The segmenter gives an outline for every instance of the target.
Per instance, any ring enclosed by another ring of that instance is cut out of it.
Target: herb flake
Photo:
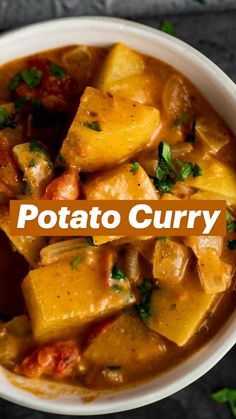
[[[71,267],[73,270],[77,270],[79,265],[81,261],[81,259],[80,255],[78,255],[74,257],[70,263]]]
[[[159,29],[163,32],[164,32],[171,35],[175,35],[175,28],[173,24],[169,21],[163,21],[160,25]]]
[[[135,174],[138,169],[139,169],[140,165],[138,162],[134,162],[134,164],[133,162],[130,168],[130,172],[134,174]]]
[[[121,281],[125,280],[126,278],[125,274],[122,271],[117,265],[118,264],[115,264],[112,269],[112,276],[111,274],[112,279],[117,279]]]
[[[55,76],[61,80],[65,77],[66,73],[66,70],[63,68],[59,66],[54,63],[50,63],[50,70],[51,74]]]
[[[34,88],[39,86],[41,82],[42,74],[43,74],[41,70],[40,70],[35,67],[31,67],[33,68],[30,68],[22,70],[21,75],[22,78],[26,85],[30,88]]]
[[[102,131],[102,129],[100,125],[99,121],[94,121],[90,122],[86,121],[82,123],[83,126],[87,128],[91,129],[95,131],[100,132]]]
[[[212,399],[217,403],[220,404],[228,403],[230,407],[232,413],[235,418],[236,416],[236,391],[235,389],[227,388],[222,388],[222,389],[218,391],[211,394]]]

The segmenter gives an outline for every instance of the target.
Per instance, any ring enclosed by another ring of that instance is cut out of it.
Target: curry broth
[[[58,374],[56,378],[66,379],[92,389],[103,389],[124,386],[155,376],[171,368],[192,354],[208,341],[219,329],[230,316],[235,308],[235,293],[232,286],[224,293],[219,302],[213,304],[193,335],[184,346],[180,347],[166,338],[161,336],[162,347],[159,352],[164,354],[153,359],[153,354],[148,354],[147,359],[142,360],[138,368],[136,361],[133,365],[126,365],[120,371],[120,365],[110,365],[106,366],[102,363],[94,361],[95,353],[86,357],[81,356],[82,361],[78,371],[72,373],[67,377],[63,377]],[[219,116],[195,87],[182,75],[169,65],[150,57],[142,56],[145,66],[143,78],[144,90],[139,79],[131,79],[135,86],[131,91],[133,99],[150,106],[154,106],[159,109],[162,122],[162,126],[146,149],[133,155],[128,161],[140,161],[157,159],[157,145],[162,141],[167,141],[173,146],[181,142],[182,134],[181,127],[170,122],[166,116],[166,111],[163,96],[166,85],[173,76],[180,77],[188,91],[191,108],[196,120],[207,117],[209,121],[216,123],[223,136],[229,137],[230,141],[219,150],[216,158],[235,169],[236,157],[232,150],[235,145],[235,139]],[[81,47],[79,54],[79,62],[74,63],[73,53],[70,64],[67,68],[67,74],[72,76],[73,92],[69,92],[64,102],[69,106],[64,109],[60,102],[59,110],[49,109],[49,116],[44,114],[34,127],[28,114],[21,114],[19,118],[23,134],[24,140],[12,140],[10,128],[5,128],[13,145],[33,139],[45,143],[53,160],[57,157],[63,141],[75,115],[80,102],[80,98],[86,86],[97,86],[99,69],[103,66],[110,50],[105,48]],[[4,322],[16,316],[27,313],[20,285],[23,279],[27,274],[29,266],[23,257],[11,249],[9,240],[1,232],[0,241],[0,265],[1,269],[0,286],[0,316]],[[12,94],[7,90],[12,77],[27,66],[29,56],[0,66],[0,100],[2,104],[12,100]],[[65,68],[65,54],[72,52],[77,46],[69,46],[36,54],[29,59],[36,60],[49,60],[60,67]],[[196,257],[192,254],[191,261],[183,279],[176,285],[177,293],[181,294],[187,282],[193,279],[199,281],[197,272],[193,265],[196,261]],[[139,258],[142,278],[149,277],[152,273],[151,265],[147,262],[142,252]],[[19,368],[19,363],[29,351],[28,346],[25,352],[21,350],[11,368],[21,374],[25,372]],[[127,96],[129,92],[129,80],[127,85],[113,85],[114,94]],[[127,243],[122,244],[111,242],[110,247],[121,255],[125,251]],[[140,278],[131,284],[139,302],[140,297],[137,289],[143,283]],[[82,347],[87,331],[86,327],[80,337],[72,333],[72,338],[77,339]],[[91,174],[81,173],[81,179],[86,191],[86,182],[90,182]],[[228,250],[224,250],[224,260],[235,264],[234,256],[228,254]],[[195,149],[182,156],[184,161],[188,161],[189,157],[195,158]],[[171,292],[173,287],[160,280],[158,284]],[[56,176],[60,176],[63,169],[59,164],[55,171]],[[102,316],[94,322],[95,329],[106,316]],[[126,307],[120,312],[125,312],[127,316],[134,316],[134,311],[128,312]],[[120,267],[125,271],[125,265],[121,256],[120,261]],[[230,205],[231,213],[234,214],[234,205]],[[103,173],[103,168],[93,171]],[[32,347],[37,346],[33,339]],[[82,192],[82,196],[86,196],[86,192]]]

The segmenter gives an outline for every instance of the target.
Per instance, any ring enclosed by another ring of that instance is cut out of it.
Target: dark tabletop
[[[219,3],[220,7],[217,12],[217,0],[207,0],[207,7],[196,5],[192,9],[189,0],[187,8],[176,7],[177,14],[165,15],[159,13],[160,10],[169,11],[167,6],[168,0],[154,0],[148,5],[149,0],[143,0],[143,4],[147,4],[145,15],[141,17],[136,8],[129,7],[134,0],[116,0],[122,3],[122,16],[157,28],[161,21],[168,19],[176,26],[176,36],[190,44],[206,55],[221,68],[236,82],[236,56],[235,52],[236,30],[236,0],[225,0],[225,9],[221,8],[224,0]],[[226,405],[218,405],[212,401],[210,395],[212,391],[226,386],[236,388],[236,346],[207,375],[185,389],[166,399],[151,405],[124,413],[119,413],[103,416],[107,419],[228,419],[232,418],[230,411]],[[91,8],[86,14],[86,4],[89,9],[90,0],[82,1],[83,9],[72,8],[78,6],[79,0],[73,1],[67,1],[70,7],[60,10],[60,0],[47,0],[48,10],[43,9],[43,0],[29,0],[31,7],[31,14],[26,10],[20,16],[16,15],[16,4],[23,0],[0,0],[0,30],[7,29],[37,20],[64,15],[101,14],[105,14],[104,1],[96,1],[101,6],[95,11]],[[58,416],[39,412],[17,406],[0,399],[0,419],[14,419],[18,418],[25,419],[49,419]],[[126,16],[124,3],[129,3]],[[186,0],[179,0],[178,6]],[[155,14],[155,2],[158,3]],[[60,416],[64,419],[69,416]],[[106,12],[111,15],[111,10]],[[152,3],[151,13],[149,11]],[[57,7],[59,3],[59,14]],[[173,6],[174,1],[170,0]],[[163,2],[164,7],[160,8]],[[111,0],[110,3],[115,3]]]

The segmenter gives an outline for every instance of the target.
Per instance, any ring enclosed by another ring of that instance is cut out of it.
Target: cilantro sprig
[[[130,171],[131,173],[135,174],[138,169],[139,169],[140,165],[138,162],[135,162],[131,164]]]
[[[50,70],[51,74],[57,77],[57,78],[61,80],[65,77],[66,73],[66,70],[63,68],[59,66],[58,66],[54,63],[50,63]]]
[[[112,269],[112,276],[111,274],[112,279],[116,279],[122,281],[126,279],[126,277],[122,270],[119,268],[117,264],[114,264],[113,268]]]
[[[95,131],[100,132],[102,131],[102,129],[100,125],[99,121],[94,121],[90,122],[86,121],[82,123],[83,126],[90,129]]]
[[[162,31],[171,35],[175,35],[175,28],[173,24],[169,21],[163,21],[160,25],[159,29]]]
[[[8,112],[4,107],[0,106],[0,130],[3,129],[10,127],[10,128],[14,128],[16,127],[16,123],[15,118],[10,118]]]
[[[236,391],[235,389],[227,388],[222,388],[222,389],[216,392],[212,393],[212,398],[216,403],[223,404],[228,403],[230,407],[232,413],[235,418],[236,416]]]
[[[31,68],[26,68],[24,69],[20,72],[13,76],[8,85],[8,89],[11,93],[15,91],[19,86],[22,82],[24,83],[31,89],[39,86],[41,82],[42,76],[43,75],[42,71],[35,67],[29,67]]]
[[[201,170],[198,165],[194,165],[190,162],[182,161],[178,159],[176,161],[178,168],[174,165],[172,158],[171,150],[169,145],[165,140],[159,144],[158,151],[158,163],[156,171],[156,175],[154,179],[154,183],[157,189],[162,193],[171,193],[173,187],[177,181],[182,181],[188,178],[191,174],[195,177],[201,175]]]

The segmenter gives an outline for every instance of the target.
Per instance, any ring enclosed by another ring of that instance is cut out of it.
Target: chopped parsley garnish
[[[78,267],[81,261],[81,257],[78,255],[74,257],[70,263],[72,269],[74,270],[78,269]]]
[[[58,66],[54,63],[50,63],[50,70],[51,74],[56,76],[57,77],[61,80],[65,77],[66,73],[66,70],[63,68]]]
[[[31,141],[29,145],[29,150],[32,151],[36,152],[37,153],[44,153],[45,151],[41,144],[36,140],[34,139],[32,140]]]
[[[89,246],[96,246],[93,241],[93,240],[92,236],[86,236],[86,239]]]
[[[7,111],[4,107],[0,106],[0,129],[4,129],[9,127],[11,128],[15,128],[16,126],[16,122],[14,118],[9,118],[9,115]]]
[[[20,110],[21,109],[25,106],[27,101],[25,96],[20,96],[22,97],[17,98],[14,102],[16,110]]]
[[[161,237],[157,237],[157,240],[159,240],[165,244],[167,243],[168,238],[164,236],[159,236]]]
[[[116,292],[114,293],[118,293],[122,291],[122,287],[120,285],[116,284],[115,283],[112,287],[112,289]]]
[[[172,193],[172,189],[176,182],[177,181],[182,181],[188,178],[191,174],[195,177],[201,175],[201,168],[197,165],[193,166],[192,162],[187,162],[177,159],[176,162],[180,169],[180,170],[176,168],[172,160],[172,156],[170,147],[167,142],[164,141],[159,144],[158,151],[158,163],[156,171],[156,176],[154,179],[154,183],[157,189],[162,193]]]
[[[117,265],[118,264],[115,264],[112,269],[112,279],[117,279],[121,281],[125,280],[126,278],[125,274],[122,271]]]
[[[184,115],[175,121],[174,126],[176,127],[180,127],[190,120],[192,117],[191,115],[187,114]]]
[[[198,166],[200,165],[195,164],[193,167],[192,174],[193,172],[193,177],[197,177],[202,175],[202,169]]]
[[[86,121],[87,122],[83,122],[82,125],[87,128],[91,129],[98,132],[102,131],[102,129],[100,125],[99,121],[94,121],[90,122]]]
[[[20,72],[13,76],[9,83],[8,88],[9,92],[14,92],[19,86],[21,82],[23,82],[30,88],[34,88],[39,86],[41,82],[43,72],[35,67],[30,67],[32,68],[28,68],[24,69]]]
[[[37,166],[37,162],[36,159],[33,158],[30,162],[28,166],[28,168],[36,167]]]
[[[151,308],[150,304],[151,296],[153,288],[153,285],[150,279],[146,278],[148,279],[144,279],[144,282],[138,287],[139,291],[142,296],[142,300],[139,305],[136,305],[136,311],[139,316],[142,320],[145,320],[152,316],[156,314],[154,310]]]
[[[187,179],[193,171],[193,166],[191,162],[185,162],[178,159],[177,158],[177,162],[181,169],[180,175],[183,180]]]
[[[169,21],[165,21],[161,23],[159,29],[162,31],[171,35],[174,35],[175,33],[175,28],[173,24]]]
[[[117,365],[109,365],[111,366],[107,366],[106,368],[111,371],[117,371],[121,369],[121,366]]]
[[[33,67],[31,68],[25,69],[21,71],[21,76],[26,85],[30,88],[34,88],[39,86],[41,82],[42,75],[42,71],[36,68],[37,67]]]
[[[236,222],[233,218],[228,210],[226,212],[226,227],[228,232],[232,232],[236,231]]]
[[[133,162],[130,168],[130,172],[134,174],[135,174],[135,172],[139,169],[140,165],[138,162],[134,162],[134,164]]]
[[[211,396],[214,401],[220,404],[228,403],[230,407],[232,413],[235,418],[236,416],[236,391],[235,389],[227,388],[222,388],[222,389],[216,392],[212,393],[212,395]]]
[[[227,245],[228,249],[232,250],[236,250],[236,239],[232,239],[234,240],[228,240],[228,241]]]
[[[21,74],[19,73],[15,75],[14,75],[11,79],[8,85],[8,89],[10,92],[14,92],[18,87],[21,81]]]

